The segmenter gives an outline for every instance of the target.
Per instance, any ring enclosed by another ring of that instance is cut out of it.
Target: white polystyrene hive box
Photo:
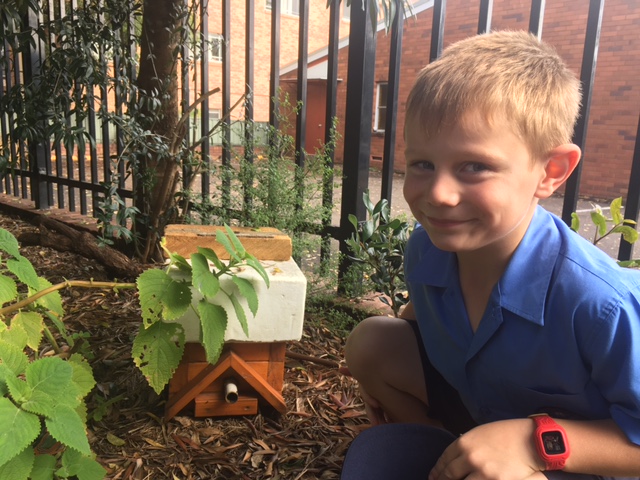
[[[254,318],[245,300],[239,293],[231,278],[225,275],[220,278],[221,289],[235,293],[246,313],[249,337],[246,336],[236,315],[233,306],[226,295],[220,293],[210,301],[225,308],[228,318],[225,341],[273,342],[280,341],[299,340],[302,336],[306,291],[306,278],[294,261],[290,259],[286,261],[273,261],[265,260],[260,262],[269,276],[270,287],[267,287],[261,276],[254,269],[244,266],[237,275],[250,281],[255,288],[258,298],[258,310]],[[200,321],[192,308],[179,321],[184,326],[186,342],[200,342]],[[197,309],[197,304],[203,297],[197,290],[192,290],[192,306]],[[177,269],[171,269],[168,275],[177,280],[185,276]]]

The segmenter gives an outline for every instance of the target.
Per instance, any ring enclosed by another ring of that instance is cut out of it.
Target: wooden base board
[[[221,395],[210,393],[202,393],[195,398],[195,411],[194,413],[196,417],[231,416],[254,415],[258,413],[258,399],[255,397],[239,396],[238,400],[234,403],[227,403]]]

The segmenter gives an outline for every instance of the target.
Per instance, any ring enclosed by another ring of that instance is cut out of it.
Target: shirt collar
[[[544,314],[545,304],[556,261],[561,245],[561,239],[554,220],[549,212],[538,206],[530,224],[522,240],[516,250],[499,282],[500,302],[502,307],[525,319],[540,325],[544,324]]]

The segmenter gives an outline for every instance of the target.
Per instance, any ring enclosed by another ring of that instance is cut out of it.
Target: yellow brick
[[[168,250],[188,258],[192,253],[196,253],[198,247],[207,247],[215,251],[219,258],[228,260],[229,256],[224,247],[216,241],[216,232],[225,228],[221,226],[209,225],[183,225],[178,224],[166,226],[165,235]],[[246,250],[260,260],[266,260],[285,261],[291,259],[292,249],[292,243],[290,237],[275,228],[263,228],[233,227],[232,229]]]

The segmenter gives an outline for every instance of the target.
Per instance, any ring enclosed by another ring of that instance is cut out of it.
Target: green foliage
[[[638,239],[638,233],[635,228],[636,222],[631,219],[625,219],[622,210],[622,198],[618,197],[610,203],[610,207],[611,219],[605,216],[601,207],[597,205],[594,206],[594,210],[590,213],[591,220],[595,227],[594,236],[592,242],[595,246],[602,240],[612,234],[620,234],[628,242],[634,244]],[[572,230],[579,232],[580,226],[580,220],[576,212],[571,213],[572,220],[571,225]],[[619,261],[618,264],[624,267],[640,267],[640,260]]]
[[[216,239],[230,255],[230,261],[222,262],[213,250],[201,247],[191,257],[191,264],[182,256],[168,251],[169,263],[164,270],[151,269],[140,275],[137,281],[142,311],[143,325],[134,342],[132,354],[135,362],[156,392],[160,392],[171,378],[181,359],[184,349],[184,329],[174,322],[192,308],[199,319],[202,333],[202,341],[209,363],[216,364],[221,352],[227,325],[228,313],[216,300],[220,295],[230,301],[244,331],[248,335],[247,315],[238,299],[244,297],[252,314],[256,314],[258,307],[258,298],[253,283],[236,275],[240,270],[247,267],[255,270],[268,286],[270,281],[268,275],[258,260],[246,251],[231,229],[225,225],[225,231],[217,231]],[[220,279],[225,276],[230,277],[238,292],[222,289]],[[191,289],[204,297],[194,307]]]
[[[180,193],[183,199],[189,201],[189,207],[184,209],[182,222],[210,224],[234,223],[246,227],[275,227],[292,237],[294,258],[299,258],[309,251],[317,251],[318,240],[305,233],[320,229],[323,220],[331,217],[331,207],[323,203],[324,188],[333,174],[331,157],[338,139],[336,120],[331,131],[330,140],[316,148],[313,154],[296,152],[295,139],[291,134],[291,121],[299,112],[299,106],[292,106],[285,94],[280,102],[279,129],[267,125],[245,122],[244,127],[251,129],[251,135],[245,135],[241,146],[227,145],[232,151],[233,159],[230,165],[219,165],[210,174],[218,179],[215,186],[217,194],[212,200],[209,196],[199,196],[188,190]],[[305,162],[298,162],[301,154]],[[228,124],[222,128],[232,128]]]
[[[70,355],[55,344],[52,329],[64,339],[72,341],[59,317],[63,314],[61,298],[57,291],[53,291],[23,306],[16,312],[0,316],[0,426],[0,478],[25,479],[69,478],[75,475],[84,480],[103,479],[105,472],[95,460],[87,438],[84,399],[95,385],[91,367],[79,353]],[[23,292],[32,295],[52,286],[47,280],[38,276],[30,262],[21,255],[15,236],[0,228],[0,302],[3,307],[21,299]],[[46,441],[59,444],[61,453],[54,455],[40,455],[38,445]],[[41,344],[45,338],[53,343],[55,356],[40,356]],[[83,465],[82,474],[66,465]]]
[[[364,192],[363,199],[369,217],[363,222],[359,223],[354,215],[349,215],[349,220],[354,227],[355,233],[346,241],[353,254],[350,259],[365,266],[370,273],[369,278],[378,292],[385,293],[380,299],[392,308],[395,315],[399,314],[400,308],[408,302],[403,266],[404,250],[412,229],[409,223],[398,218],[392,219],[390,215],[390,208],[387,199],[382,199],[375,205],[371,202],[368,192]]]

